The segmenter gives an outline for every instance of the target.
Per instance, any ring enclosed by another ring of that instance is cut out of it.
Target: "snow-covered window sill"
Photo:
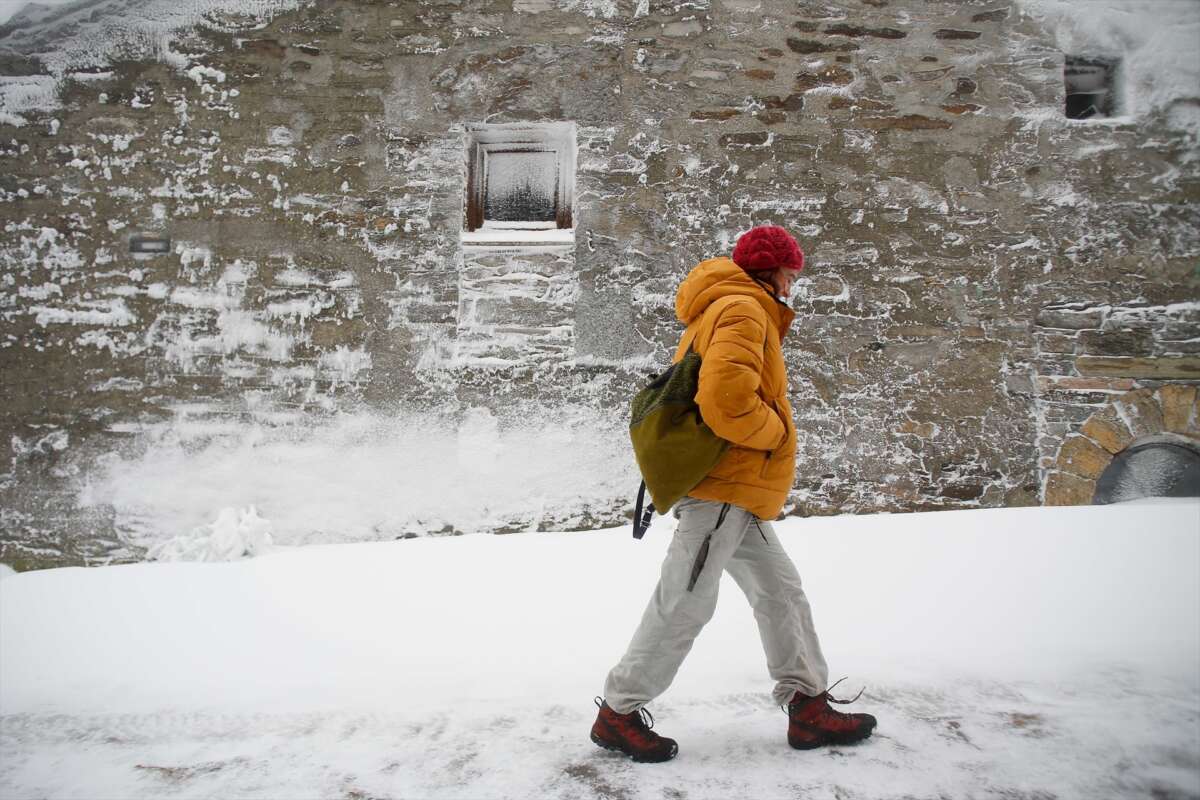
[[[517,250],[554,250],[573,249],[575,242],[574,229],[544,229],[538,230],[497,228],[485,227],[472,232],[461,232],[461,244],[464,249],[475,251],[492,250],[508,251]]]

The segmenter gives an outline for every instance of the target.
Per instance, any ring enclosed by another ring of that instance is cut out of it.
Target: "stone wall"
[[[1038,504],[1060,446],[1111,393],[1200,380],[1199,169],[1192,138],[1157,116],[1081,122],[1064,120],[1063,59],[1052,34],[1007,1],[915,0],[616,2],[477,0],[394,4],[321,0],[258,26],[225,17],[174,38],[163,58],[83,65],[63,80],[62,107],[18,127],[0,124],[0,448],[7,448],[0,498],[0,560],[30,565],[138,557],[127,509],[85,501],[88,476],[109,458],[133,458],[180,418],[207,425],[204,437],[240,438],[263,427],[320,426],[332,415],[363,408],[440,416],[469,409],[580,405],[620,430],[620,403],[670,352],[680,330],[672,315],[674,286],[699,259],[729,252],[738,233],[757,223],[782,223],[798,235],[810,257],[795,300],[797,319],[785,346],[800,434],[797,481],[788,513],[819,514]],[[463,227],[467,124],[573,121],[577,139],[575,247],[534,252],[465,252],[458,239]],[[35,73],[53,30],[36,38],[2,35],[8,71]],[[171,237],[170,254],[134,258],[128,238],[139,231]],[[590,510],[585,524],[616,523],[628,512],[626,496]]]

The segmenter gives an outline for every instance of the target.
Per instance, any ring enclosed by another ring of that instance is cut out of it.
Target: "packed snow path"
[[[856,707],[880,717],[877,735],[857,746],[796,753],[785,742],[786,716],[772,704],[756,627],[738,587],[726,580],[718,610],[669,693],[652,705],[660,731],[680,741],[680,756],[666,765],[636,765],[597,748],[586,739],[605,672],[622,652],[652,587],[674,520],[659,519],[642,543],[625,531],[464,537],[289,549],[247,561],[216,564],[165,563],[31,573],[0,579],[0,798],[619,798],[1189,798],[1200,797],[1200,502],[1157,501],[1106,507],[974,511],[785,521],[777,530],[802,571],[834,675],[849,674],[847,693],[868,686]]]

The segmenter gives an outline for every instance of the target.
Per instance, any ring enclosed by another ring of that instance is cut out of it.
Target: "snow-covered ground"
[[[748,605],[727,579],[722,603],[670,691],[652,706],[659,730],[680,740],[680,756],[666,765],[636,765],[597,748],[586,738],[605,673],[624,648],[654,582],[674,521],[660,518],[642,543],[623,530],[440,538],[276,549],[261,557],[226,563],[158,563],[0,575],[0,797],[7,798],[642,798],[1200,798],[1200,501],[1160,500],[1102,507],[994,510],[787,520],[777,530],[802,571],[835,676],[847,674],[846,692],[867,686],[856,707],[880,717],[878,733],[862,745],[807,752],[789,750]]]

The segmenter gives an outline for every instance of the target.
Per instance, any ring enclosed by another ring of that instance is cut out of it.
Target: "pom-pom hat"
[[[803,252],[795,239],[783,227],[772,225],[763,225],[751,229],[739,236],[732,254],[732,259],[739,267],[748,272],[771,270],[781,268],[799,271],[803,268],[804,260]]]

